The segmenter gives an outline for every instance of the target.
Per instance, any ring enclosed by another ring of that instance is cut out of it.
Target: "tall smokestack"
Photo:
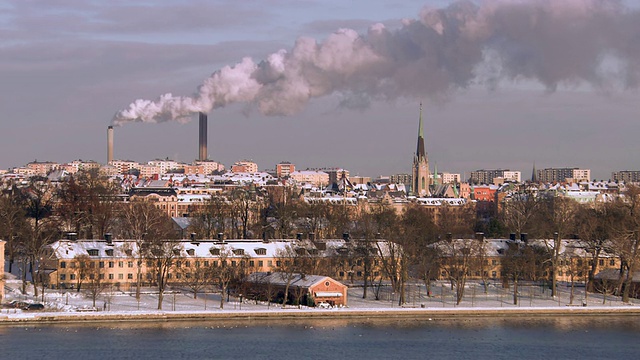
[[[199,156],[198,160],[203,161],[207,160],[207,125],[208,119],[207,114],[200,112],[199,115]]]
[[[109,164],[112,160],[113,162],[113,126],[108,126],[107,139],[107,164]]]

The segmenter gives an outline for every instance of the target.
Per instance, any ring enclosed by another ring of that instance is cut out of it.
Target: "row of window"
[[[98,264],[99,268],[104,268],[106,264],[110,268],[114,268],[116,264],[115,260],[106,262],[104,261],[99,261]],[[67,261],[60,261],[60,268],[67,268]],[[124,268],[125,261],[118,261],[117,263],[119,268]],[[127,261],[127,267],[131,268],[135,267],[133,261]],[[76,268],[77,264],[76,262],[69,262],[69,268]],[[88,265],[89,268],[94,268],[96,263],[94,262],[89,262]],[[85,262],[79,262],[80,269],[86,266]]]
[[[88,276],[84,274],[80,276],[83,281],[87,278],[91,280],[95,280],[95,274],[88,274]],[[60,280],[62,281],[66,281],[67,279],[67,274],[60,274]],[[76,274],[71,273],[73,274],[69,274],[69,280],[76,280],[77,278]],[[134,277],[132,273],[128,273],[127,275],[127,279],[132,281]],[[115,274],[106,274],[109,276],[107,276],[109,280],[114,280],[115,278]],[[124,280],[124,274],[117,274],[118,281],[119,280]],[[105,278],[105,274],[99,274],[98,273],[99,279],[104,280]]]

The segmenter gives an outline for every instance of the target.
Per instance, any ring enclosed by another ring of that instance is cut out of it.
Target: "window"
[[[609,263],[610,266],[614,266],[615,264],[615,260],[613,259],[611,259]]]
[[[235,249],[234,248],[233,253],[236,255],[244,255],[244,249]]]
[[[491,261],[492,265],[497,265],[497,259],[496,261],[495,259]]]
[[[109,249],[105,250],[106,255],[109,256],[113,256],[114,254],[114,253],[113,249]]]
[[[132,261],[128,261],[127,265],[128,265],[129,268],[133,268],[133,264],[134,265]]]
[[[190,262],[189,261],[185,261],[185,267],[188,267],[186,268],[190,267]]]
[[[69,280],[75,280],[76,277],[75,274],[70,274],[69,278],[71,279]]]
[[[61,274],[60,276],[60,280],[63,281],[67,280],[66,279],[66,274]]]
[[[209,266],[209,261],[204,261],[204,266],[207,267]]]
[[[232,259],[231,264],[233,267],[237,266],[237,263],[234,259],[233,261]]]
[[[66,268],[66,263],[67,262],[64,261],[60,262],[60,268]]]
[[[108,263],[108,267],[110,268],[114,268],[115,264],[115,262],[113,261],[109,261]]]
[[[121,268],[125,267],[124,266],[124,262],[123,261],[119,261],[118,263],[118,267]]]
[[[268,267],[272,267],[273,265],[273,261],[272,260],[268,260],[267,265],[268,263]]]
[[[182,266],[182,262],[180,261],[176,261],[176,268],[180,268]]]
[[[99,264],[99,268],[104,268],[105,266],[105,265],[104,261],[100,261]]]
[[[254,250],[257,255],[266,255],[266,248],[255,248]]]
[[[97,249],[90,249],[88,250],[87,251],[89,256],[98,256],[99,254],[99,250]]]
[[[113,280],[114,278],[114,274],[109,274],[109,280]]]
[[[214,255],[220,255],[220,249],[215,248],[211,248],[210,251],[211,254]]]
[[[133,279],[133,275],[132,273],[128,273],[127,275],[127,279],[131,280]]]
[[[195,250],[193,249],[188,249],[187,252],[188,255],[193,256],[195,255]]]
[[[497,277],[497,272],[496,271],[492,271],[492,277],[495,278]]]
[[[99,274],[99,279],[104,280],[105,276],[105,274]]]
[[[265,266],[264,265],[264,262],[261,260],[258,261],[258,266],[261,267]]]
[[[89,278],[90,280],[94,280],[95,278],[94,274],[89,274]]]
[[[255,262],[252,260],[249,261],[249,266],[252,267],[256,266],[255,265]]]
[[[604,261],[605,260],[601,259],[599,261],[599,266],[604,266]]]
[[[118,274],[118,278],[119,280],[123,280],[124,278],[124,274],[120,274],[122,273]]]

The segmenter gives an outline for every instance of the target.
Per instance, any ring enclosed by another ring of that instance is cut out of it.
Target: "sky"
[[[19,167],[33,160],[63,162],[79,159],[106,162],[106,128],[115,124],[115,158],[142,161],[165,158],[191,163],[198,155],[197,111],[208,112],[209,157],[228,166],[239,160],[251,159],[262,169],[273,169],[279,161],[290,161],[299,168],[343,167],[355,175],[376,176],[410,172],[422,102],[426,148],[432,169],[469,175],[470,170],[503,168],[522,171],[523,178],[530,177],[532,167],[590,167],[594,179],[608,179],[613,170],[640,170],[639,111],[640,55],[640,13],[634,1],[572,0],[384,1],[350,0],[141,1],[137,0],[91,1],[62,0],[52,1],[0,0],[0,169]]]

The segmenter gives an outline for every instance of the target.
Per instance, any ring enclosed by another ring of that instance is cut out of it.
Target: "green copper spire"
[[[437,163],[435,163],[434,174],[434,185],[439,185],[439,181],[437,167]]]

